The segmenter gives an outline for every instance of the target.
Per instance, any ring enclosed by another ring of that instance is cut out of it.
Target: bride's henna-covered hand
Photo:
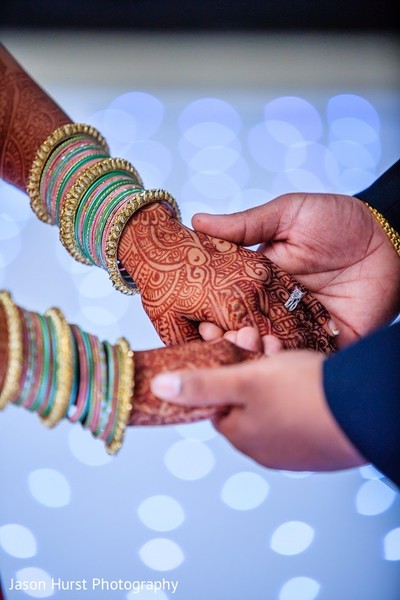
[[[153,377],[163,372],[187,369],[208,368],[231,365],[251,360],[256,360],[263,356],[261,352],[254,352],[239,347],[224,339],[211,342],[193,341],[186,344],[176,345],[147,351],[135,352],[134,356],[135,364],[135,382],[133,406],[129,422],[130,425],[161,425],[193,422],[214,417],[217,412],[221,412],[221,408],[209,407],[189,407],[175,405],[161,400],[153,395],[150,388],[150,383]]]
[[[120,261],[135,281],[140,292],[144,308],[164,343],[168,345],[199,339],[198,324],[205,321],[214,323],[225,331],[239,329],[245,326],[256,326],[262,335],[272,334],[281,340],[285,348],[311,348],[324,352],[329,352],[335,349],[334,339],[322,327],[331,318],[325,308],[302,286],[268,259],[257,253],[227,241],[194,231],[184,226],[160,203],[142,209],[132,217],[122,234],[118,254]],[[291,312],[284,306],[296,286],[305,292],[297,308]]]
[[[215,215],[199,214],[194,216],[193,225],[196,231],[211,235],[220,236],[240,245],[252,245],[260,243],[259,252],[276,263],[303,283],[329,310],[341,333],[337,338],[339,347],[344,347],[396,317],[400,310],[400,278],[399,257],[382,226],[364,203],[354,197],[330,193],[293,193],[280,196],[260,206],[230,215]],[[215,331],[207,326],[207,339],[213,339]]]
[[[133,406],[129,421],[129,425],[159,425],[177,423],[187,423],[209,418],[215,416],[217,411],[215,407],[188,408],[161,401],[153,395],[150,389],[150,383],[153,377],[163,372],[185,369],[208,368],[232,365],[262,357],[260,342],[257,340],[245,345],[254,349],[253,351],[242,348],[224,339],[213,342],[196,341],[185,344],[145,351],[138,351],[134,353],[134,391]],[[5,311],[0,307],[0,392],[3,386],[9,357],[8,345],[9,343]]]

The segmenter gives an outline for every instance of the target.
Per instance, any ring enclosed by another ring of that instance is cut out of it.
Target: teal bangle
[[[89,335],[85,332],[81,330],[81,334],[83,342],[86,355],[87,367],[88,371],[87,382],[87,387],[86,404],[81,416],[81,420],[82,426],[86,428],[90,415],[90,411],[93,400],[93,370],[94,364]]]
[[[80,228],[76,224],[76,230],[80,232],[80,236],[82,239],[84,252],[91,256],[95,263],[101,267],[100,261],[96,257],[101,256],[101,252],[96,252],[96,247],[93,243],[94,239],[98,238],[98,233],[95,232],[94,229],[98,230],[98,223],[104,219],[105,212],[115,205],[114,194],[119,188],[129,186],[131,190],[133,185],[132,180],[125,179],[121,179],[104,188],[97,198],[95,198]]]
[[[57,224],[59,227],[60,221],[60,215],[62,203],[62,199],[64,192],[66,186],[70,179],[88,163],[94,160],[102,160],[108,156],[105,154],[96,153],[98,154],[92,154],[84,157],[73,165],[61,184],[55,193],[55,213],[57,217]]]
[[[82,253],[90,257],[95,264],[97,264],[90,250],[90,245],[89,241],[91,228],[92,228],[94,219],[101,205],[107,198],[109,194],[120,186],[120,180],[112,182],[109,186],[104,188],[97,196],[94,196],[83,219],[80,219],[79,209],[78,209],[75,220],[76,242]],[[81,220],[81,223],[79,227],[79,220]]]
[[[67,194],[61,210],[60,225],[60,240],[71,256],[80,262],[89,265],[93,263],[81,252],[76,243],[76,234],[75,230],[76,214],[83,197],[87,194],[88,188],[101,177],[116,170],[121,170],[131,175],[141,188],[143,185],[137,172],[129,162],[123,159],[108,158],[84,170]]]
[[[103,430],[104,426],[103,424],[105,408],[107,404],[108,396],[108,381],[107,358],[107,354],[105,344],[99,342],[99,350],[101,358],[101,399],[96,429],[94,432],[94,434],[97,438]]]
[[[105,208],[104,213],[100,216],[98,226],[95,232],[95,242],[96,254],[99,265],[106,270],[107,268],[106,256],[104,254],[103,249],[105,246],[104,242],[105,230],[114,212],[119,206],[123,204],[126,199],[128,199],[143,190],[132,188],[120,192],[117,196],[110,201]]]
[[[51,342],[46,321],[42,315],[37,314],[35,315],[40,331],[40,335],[36,337],[36,345],[40,353],[42,353],[41,360],[41,372],[38,374],[39,382],[35,398],[30,408],[31,411],[36,411],[43,415],[47,415],[50,409],[49,404],[49,399],[51,395],[48,390],[49,381],[50,355],[50,346]],[[41,343],[41,347],[38,348],[39,340],[39,336]]]
[[[50,308],[45,314],[51,321],[54,325],[56,334],[57,354],[55,357],[56,371],[56,388],[54,396],[54,400],[49,414],[45,417],[40,417],[42,422],[49,427],[54,427],[60,420],[66,416],[70,402],[74,376],[73,371],[73,359],[72,336],[69,326],[60,310],[56,308]]]
[[[103,344],[106,360],[106,383],[104,399],[102,403],[98,428],[97,436],[101,436],[104,434],[111,412],[112,408],[114,385],[114,379],[115,375],[113,350],[111,344],[104,340]]]
[[[49,359],[48,382],[48,396],[46,404],[41,411],[40,407],[38,413],[43,417],[48,417],[53,408],[57,387],[57,368],[56,370],[57,355],[59,350],[58,346],[57,333],[53,321],[47,317],[43,317],[47,330],[49,338]]]
[[[96,373],[99,367],[98,362],[95,356],[95,349],[96,339],[93,335],[87,334],[88,342],[90,349],[90,359],[88,356],[88,360],[90,360],[91,371],[90,378],[90,390],[91,390],[87,415],[85,421],[85,428],[92,429],[94,413],[96,408],[97,399],[99,392],[98,388],[97,383]]]
[[[114,173],[107,173],[100,176],[91,183],[84,192],[81,197],[75,213],[74,226],[75,233],[75,237],[76,243],[79,239],[79,236],[77,232],[77,228],[79,224],[86,215],[87,211],[91,208],[91,203],[88,207],[88,202],[91,196],[102,183],[107,181],[110,177],[110,175],[114,177]]]
[[[83,196],[75,216],[75,242],[81,253],[96,264],[95,253],[91,252],[90,243],[86,243],[91,237],[91,226],[96,214],[101,208],[103,203],[108,204],[108,197],[110,193],[122,185],[127,185],[132,184],[133,179],[122,179],[118,181],[114,181],[107,186],[96,196],[96,188],[101,186],[106,181],[119,175],[126,175],[126,173],[113,172],[99,178]],[[92,199],[89,197],[94,195]]]

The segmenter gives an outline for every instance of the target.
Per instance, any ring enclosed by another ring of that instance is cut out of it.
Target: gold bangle
[[[66,416],[68,409],[72,388],[74,375],[73,370],[73,344],[71,331],[69,325],[60,309],[56,308],[50,308],[45,312],[45,316],[51,320],[55,328],[57,343],[57,355],[55,358],[56,380],[56,388],[54,402],[48,415],[39,417],[43,424],[50,428],[54,427],[58,422]]]
[[[43,204],[40,193],[40,183],[43,170],[50,155],[59,144],[71,137],[75,135],[84,133],[98,141],[103,147],[108,154],[109,152],[108,144],[99,131],[90,125],[77,123],[68,123],[58,128],[46,138],[46,139],[40,146],[36,154],[30,170],[27,185],[27,192],[30,198],[31,208],[39,219],[46,223],[51,223],[51,218]]]
[[[120,272],[118,265],[118,247],[120,238],[123,230],[126,224],[133,214],[147,204],[160,202],[168,204],[173,210],[177,219],[181,220],[180,212],[177,204],[175,200],[169,193],[164,190],[157,189],[155,190],[145,190],[131,196],[130,200],[116,216],[108,234],[106,242],[106,254],[107,270],[114,287],[119,291],[128,295],[132,295],[137,292],[137,288],[131,286],[125,281]]]
[[[0,393],[0,410],[5,408],[6,405],[15,398],[19,388],[22,369],[23,348],[22,333],[22,326],[19,312],[10,295],[7,291],[0,291],[0,303],[2,306],[6,317],[8,336],[8,356],[7,367],[3,387]]]
[[[398,255],[400,256],[400,235],[390,224],[381,213],[380,213],[374,208],[367,203],[365,203],[371,212],[377,220],[381,226],[388,237]]]
[[[128,341],[124,337],[117,339],[116,346],[118,355],[119,369],[118,396],[118,401],[115,431],[112,440],[106,445],[106,449],[109,454],[116,454],[120,449],[122,445],[132,406],[134,387],[134,354],[129,345]]]
[[[142,180],[134,167],[127,160],[116,158],[107,158],[84,170],[66,196],[62,209],[60,219],[60,241],[74,259],[80,262],[89,265],[93,265],[92,261],[82,254],[76,242],[75,235],[75,216],[83,195],[89,186],[100,177],[115,170],[120,170],[125,171],[133,177],[134,181],[138,183],[139,187],[143,187]]]

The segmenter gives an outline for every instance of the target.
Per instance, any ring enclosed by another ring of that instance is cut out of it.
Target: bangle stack
[[[75,325],[69,325],[59,309],[51,308],[43,315],[25,310],[16,306],[7,292],[0,292],[0,303],[6,315],[9,349],[5,381],[0,396],[0,405],[3,409],[7,403],[11,402],[38,414],[42,422],[50,428],[66,417],[72,422],[79,422],[96,437],[104,441],[107,451],[114,455],[121,447],[132,406],[134,371],[133,353],[123,337],[113,345],[85,332]]]
[[[82,159],[82,153],[86,159],[93,154],[102,153],[107,157],[109,152],[107,143],[98,131],[89,125],[76,123],[70,123],[56,129],[41,145],[38,149],[30,170],[27,186],[27,191],[30,197],[31,206],[38,218],[47,223],[55,224],[57,220],[56,215],[49,205],[53,204],[51,197],[47,197],[47,193],[52,194],[54,183],[57,178],[60,185],[59,179],[66,165],[68,171],[73,167],[77,169],[79,164],[76,164],[77,156]],[[49,163],[56,170],[55,177],[43,184],[44,174],[49,178]]]
[[[392,244],[396,252],[400,257],[400,235],[390,224],[381,213],[380,213],[374,208],[367,203],[366,202],[367,207],[377,220],[385,232]]]
[[[178,206],[170,194],[163,190],[145,190],[141,179],[135,168],[126,160],[110,157],[106,141],[95,128],[85,124],[67,124],[53,132],[40,146],[30,171],[27,188],[31,201],[31,206],[35,213],[42,221],[59,226],[61,243],[76,260],[89,265],[96,265],[107,270],[114,287],[125,294],[134,294],[137,290],[136,285],[118,262],[117,254],[119,241],[124,227],[132,215],[145,205],[154,202],[164,203],[176,218],[181,219]]]

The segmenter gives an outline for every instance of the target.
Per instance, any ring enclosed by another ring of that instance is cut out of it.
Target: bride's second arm
[[[150,384],[153,377],[165,371],[222,366],[258,359],[262,354],[243,349],[224,339],[208,343],[196,341],[185,344],[145,351],[131,351],[126,340],[120,338],[114,345],[104,342],[74,325],[69,325],[59,309],[50,309],[43,315],[23,309],[15,304],[8,292],[0,292],[0,408],[4,408],[8,403],[13,403],[38,414],[46,426],[53,426],[66,417],[72,422],[79,422],[95,436],[103,440],[110,451],[118,451],[127,425],[162,425],[191,422],[215,416],[215,408],[187,408],[161,401],[152,394]]]
[[[63,111],[35,81],[24,71],[12,55],[0,43],[0,177],[25,192],[30,170],[37,150],[41,144],[53,131],[72,120]]]

